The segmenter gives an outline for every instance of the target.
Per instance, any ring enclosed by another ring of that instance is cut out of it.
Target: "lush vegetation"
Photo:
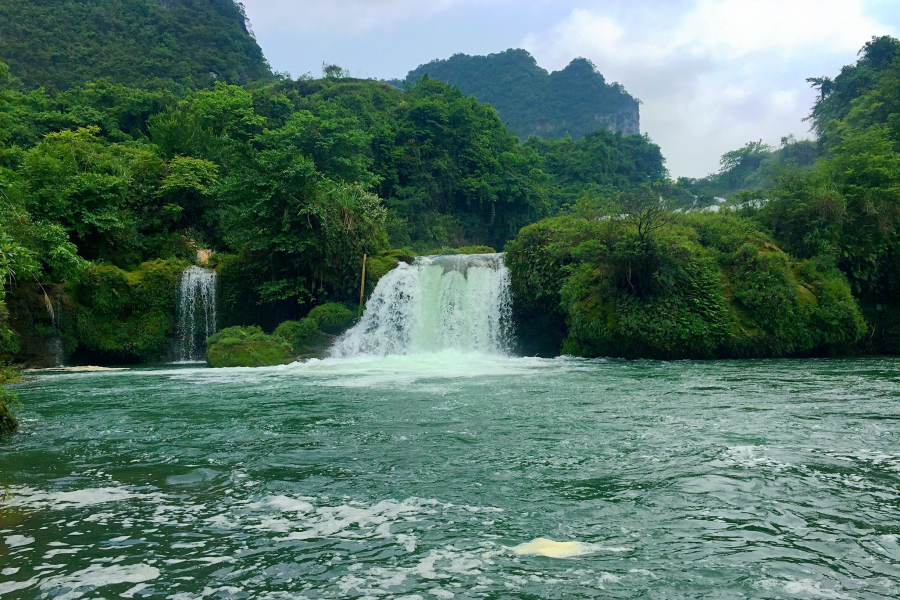
[[[283,321],[303,319],[319,304],[357,302],[362,255],[371,257],[367,289],[400,258],[419,253],[501,247],[525,225],[611,191],[645,184],[666,175],[660,150],[645,137],[596,132],[581,140],[531,141],[524,145],[508,132],[494,110],[441,81],[426,78],[404,91],[379,82],[348,79],[330,67],[323,79],[278,79],[243,87],[218,82],[212,87],[178,94],[100,81],[53,93],[29,89],[3,66],[0,75],[0,230],[10,265],[5,281],[0,354],[30,364],[52,365],[52,348],[77,362],[117,363],[158,360],[167,357],[175,329],[175,292],[180,271],[193,262],[198,247],[216,250],[212,263],[221,281],[220,325],[256,325],[270,332]],[[334,331],[348,315],[327,313],[336,323],[319,325],[323,331]]]
[[[458,87],[462,91],[492,105],[506,124],[524,140],[531,136],[546,138],[561,138],[567,135],[577,139],[594,130],[617,131],[627,134],[639,134],[639,101],[634,98],[618,83],[608,84],[592,63],[584,58],[575,59],[563,70],[550,73],[538,66],[534,58],[525,50],[511,49],[501,53],[484,56],[455,55],[446,60],[436,60],[415,69],[406,76],[405,83],[412,84],[426,75]]]
[[[63,90],[103,78],[127,85],[165,90],[209,88],[216,80],[239,84],[272,77],[261,50],[249,30],[242,6],[231,0],[94,0],[80,3],[70,0],[4,0],[0,5],[0,60],[5,61],[27,89],[44,87],[50,90]]]
[[[677,357],[829,355],[835,353],[900,351],[900,116],[900,41],[877,37],[864,47],[857,65],[845,67],[834,81],[824,78],[810,80],[822,93],[810,116],[819,139],[814,142],[786,139],[778,152],[757,142],[722,157],[722,171],[702,181],[683,181],[648,191],[608,197],[605,202],[577,203],[572,214],[527,226],[508,247],[516,298],[529,344],[548,352],[564,350],[581,355]],[[720,194],[731,199],[717,213],[698,209]]]
[[[563,352],[580,356],[614,356],[667,359],[831,355],[851,351],[864,332],[864,322],[846,281],[839,271],[815,259],[800,262],[779,249],[754,221],[731,214],[698,213],[676,216],[658,208],[658,199],[652,194],[641,199],[621,198],[622,211],[599,220],[574,215],[549,219],[523,229],[519,237],[507,246],[519,321],[533,326],[524,332],[528,351],[558,353],[561,339]]]

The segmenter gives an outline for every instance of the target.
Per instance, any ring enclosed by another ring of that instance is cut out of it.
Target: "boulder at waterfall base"
[[[275,329],[273,336],[281,339],[291,345],[293,353],[297,358],[306,358],[319,357],[325,354],[329,345],[333,342],[335,336],[320,331],[316,320],[311,317],[307,317],[298,321],[286,321],[282,323]]]
[[[279,337],[265,334],[260,327],[229,327],[210,337],[207,342],[206,361],[214,368],[231,367],[252,367],[273,366],[293,362],[293,354],[291,345]]]
[[[309,318],[313,319],[321,331],[335,335],[341,333],[348,328],[354,323],[356,317],[355,313],[341,304],[332,302],[321,305],[312,309],[309,314]]]

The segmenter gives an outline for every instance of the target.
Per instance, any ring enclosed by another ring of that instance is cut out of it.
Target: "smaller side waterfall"
[[[215,270],[192,266],[183,272],[178,299],[178,340],[177,357],[180,362],[201,361],[204,357],[206,339],[217,331],[216,314],[216,299],[217,275]]]

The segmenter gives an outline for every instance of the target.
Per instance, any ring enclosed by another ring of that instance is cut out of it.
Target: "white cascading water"
[[[193,266],[183,271],[178,299],[178,333],[179,337],[177,350],[178,360],[183,362],[202,361],[204,357],[206,339],[216,332],[216,297],[217,275],[215,270]]]
[[[403,263],[380,279],[368,303],[361,321],[341,337],[331,349],[331,355],[340,358],[371,356],[405,355],[450,350],[487,354],[507,354],[509,350],[510,320],[509,270],[504,263],[502,254],[417,257],[411,265]]]

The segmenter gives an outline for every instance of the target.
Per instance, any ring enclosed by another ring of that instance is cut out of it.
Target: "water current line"
[[[503,260],[503,254],[480,254],[474,255],[433,256],[418,257],[411,265],[403,263],[381,278],[368,302],[362,320],[338,340],[331,350],[332,356],[343,358],[366,356],[378,357],[450,350],[487,354],[509,354],[510,316],[509,271]]]
[[[215,270],[192,266],[184,271],[182,275],[178,301],[178,344],[177,353],[179,361],[197,361],[203,359],[206,339],[216,332],[216,297],[217,275]]]

